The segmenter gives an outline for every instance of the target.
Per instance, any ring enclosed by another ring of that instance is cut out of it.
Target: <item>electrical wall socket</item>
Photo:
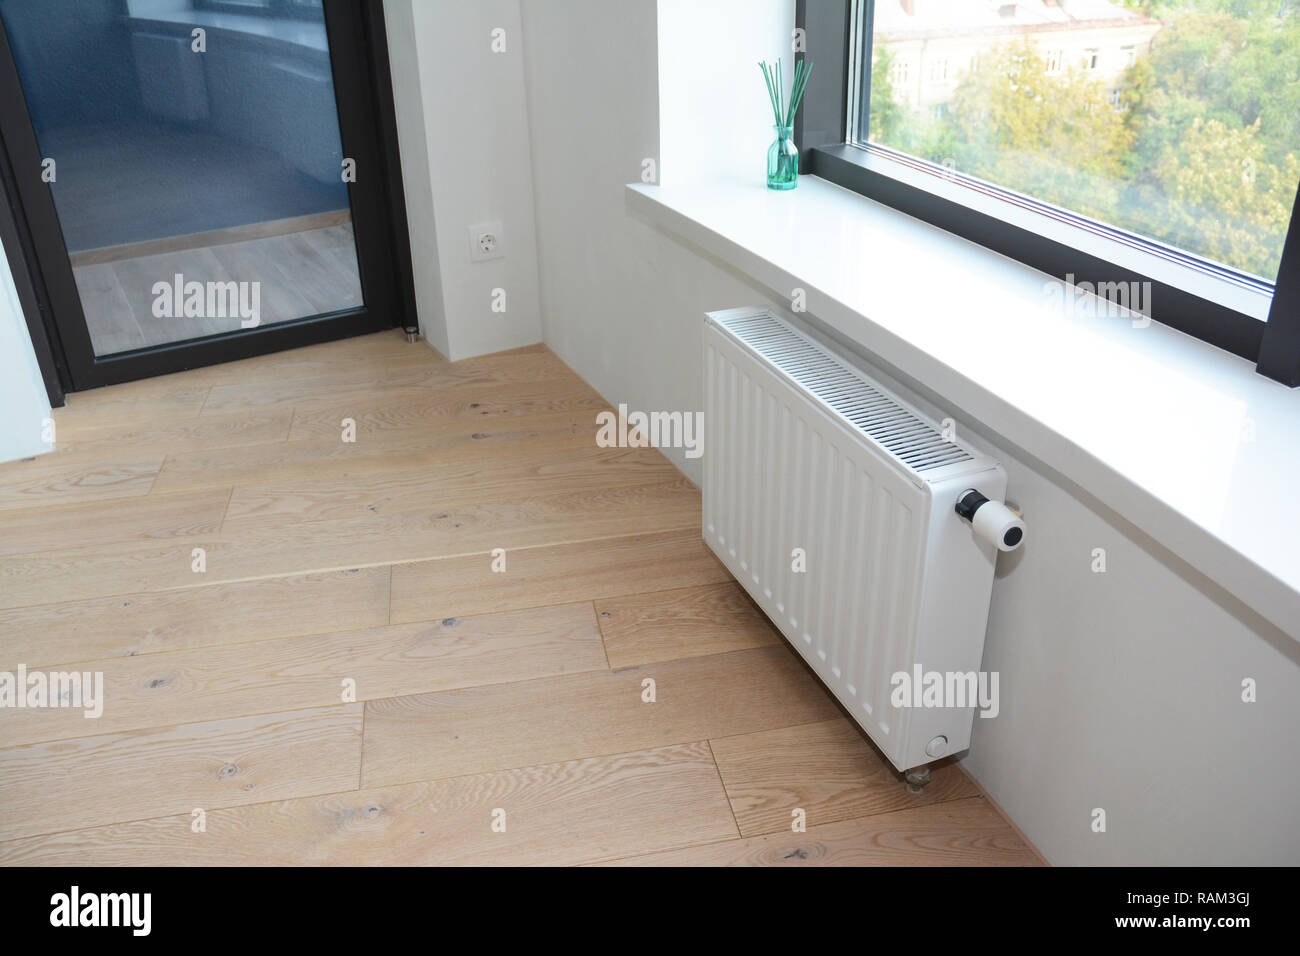
[[[484,261],[504,257],[502,224],[498,221],[475,224],[469,227],[470,255],[471,261]]]

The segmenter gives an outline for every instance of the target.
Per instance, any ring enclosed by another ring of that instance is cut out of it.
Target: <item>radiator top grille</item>
[[[750,313],[743,316],[721,320],[720,324],[778,369],[914,471],[922,473],[946,466],[973,460],[973,456],[958,444],[945,439],[938,429],[878,389],[858,371],[817,343],[806,338],[770,313]]]

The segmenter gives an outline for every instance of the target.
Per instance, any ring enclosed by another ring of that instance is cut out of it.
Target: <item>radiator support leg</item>
[[[931,772],[929,766],[923,766],[906,771],[904,776],[908,789],[911,793],[921,793],[926,784],[930,783],[931,777]]]

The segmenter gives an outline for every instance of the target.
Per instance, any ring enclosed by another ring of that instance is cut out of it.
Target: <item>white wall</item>
[[[704,311],[763,300],[764,294],[743,278],[720,272],[713,264],[625,215],[623,185],[641,179],[644,158],[654,158],[662,182],[744,173],[763,188],[766,149],[771,140],[766,91],[756,61],[779,54],[780,40],[762,49],[730,38],[765,33],[780,37],[793,30],[793,5],[781,0],[728,0],[706,15],[705,4],[646,0],[524,1],[522,6],[536,196],[544,337],[548,345],[607,398],[643,410],[693,410],[701,408],[700,317]],[[728,104],[716,123],[694,107],[685,121],[665,125],[666,144],[660,144],[660,95],[679,104],[695,99]],[[674,47],[675,72],[659,70],[656,36],[664,22],[685,39]],[[756,129],[742,149],[732,148],[732,113],[753,117]],[[682,449],[665,450],[693,481],[700,481],[700,459],[686,459]],[[695,32],[705,23],[728,39]],[[708,63],[703,78],[691,70],[690,63]],[[699,149],[686,148],[692,137]]]
[[[22,312],[7,258],[0,253],[0,462],[29,457],[52,449],[43,439],[46,421],[52,414],[24,316]]]
[[[755,188],[765,188],[767,148],[775,138],[772,109],[758,62],[783,60],[784,91],[787,97],[793,73],[792,33],[794,26],[794,4],[785,0],[662,0],[657,4],[659,121],[661,140],[660,182],[677,183],[722,177],[754,183]]]
[[[1052,862],[1067,864],[1299,864],[1300,826],[1295,795],[1300,784],[1300,754],[1293,737],[1300,724],[1300,645],[1068,482],[1004,448],[1010,493],[1025,511],[1032,533],[1017,561],[1002,560],[995,583],[983,667],[1001,674],[1001,715],[977,721],[966,766]],[[1105,835],[1090,832],[1090,812],[1100,806],[1108,815]],[[1258,703],[1242,703],[1242,682],[1247,676],[1258,681]],[[1091,570],[1093,548],[1106,549],[1107,571],[1099,575]]]
[[[1003,448],[1013,499],[1025,508],[1033,532],[1029,545],[1001,564],[993,598],[984,668],[1001,672],[1001,716],[977,723],[967,766],[1052,862],[1059,863],[1300,863],[1300,831],[1293,806],[1300,768],[1292,733],[1300,723],[1300,647],[1103,507],[1017,450]],[[665,116],[665,133],[690,127],[704,138],[695,152],[664,143],[663,177],[716,175],[732,159],[769,141],[766,127],[733,152],[725,148],[737,112],[748,109],[749,90],[766,97],[755,61],[776,53],[737,40],[764,22],[772,37],[788,37],[788,2],[721,0],[724,16],[692,15],[686,0],[523,0],[523,13],[545,341],[609,400],[647,411],[701,408],[701,312],[774,300],[718,263],[624,215],[621,186],[639,178],[642,157],[656,155],[659,109],[687,102],[690,121]],[[667,29],[662,46],[675,61],[672,76],[658,75],[656,34]],[[1247,676],[1260,681],[1259,703],[1240,703],[1240,681]],[[1094,835],[1089,828],[1093,807],[1107,809],[1108,832]],[[1108,573],[1090,572],[1094,547],[1107,548]],[[701,462],[668,452],[698,482]],[[732,172],[761,178],[761,157]]]
[[[421,330],[431,345],[453,360],[541,341],[530,139],[524,87],[524,68],[519,0],[384,0]],[[494,261],[470,262],[469,226],[490,221],[502,222],[505,256]],[[505,30],[505,52],[492,52],[492,30]],[[495,289],[505,290],[505,312],[492,311]]]

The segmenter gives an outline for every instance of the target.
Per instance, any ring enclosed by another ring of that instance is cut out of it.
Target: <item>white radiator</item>
[[[709,313],[705,326],[704,538],[710,546],[899,771],[919,767],[969,746],[974,707],[895,707],[891,701],[891,677],[897,673],[977,674],[980,668],[997,549],[954,509],[969,488],[1000,503],[1007,479],[999,463],[962,445],[834,352],[769,311],[751,308]],[[1018,545],[1021,531],[1007,532],[1002,548]],[[998,504],[979,513],[1011,515]]]

